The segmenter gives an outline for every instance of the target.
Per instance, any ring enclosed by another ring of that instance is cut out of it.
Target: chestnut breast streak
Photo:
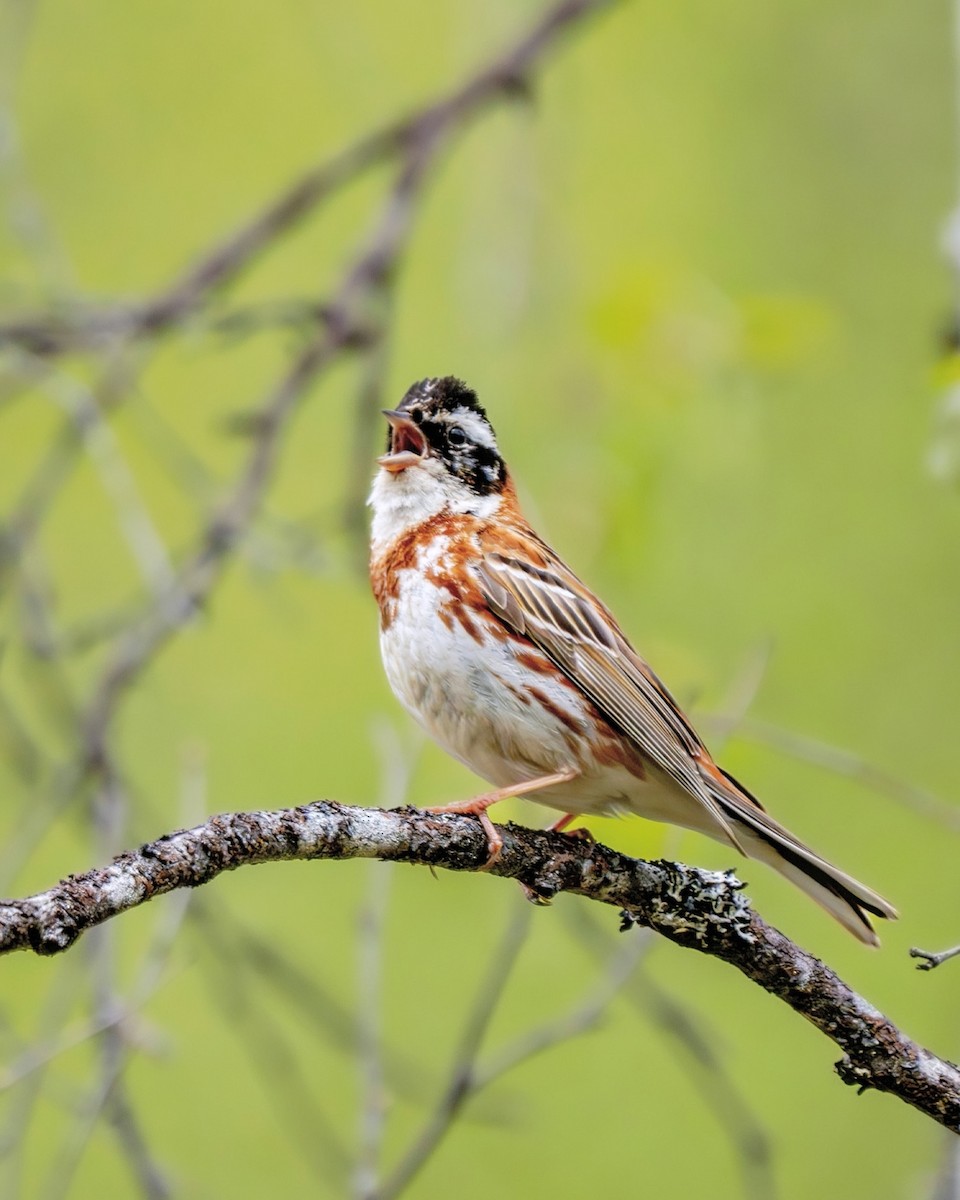
[[[467,570],[467,563],[477,555],[474,539],[481,522],[476,518],[466,514],[440,513],[399,535],[371,565],[370,575],[373,592],[379,606],[381,630],[386,631],[396,618],[402,580],[406,572],[421,570],[424,582],[446,594],[439,607],[439,618],[449,630],[455,621],[477,642],[482,638],[479,620],[485,605],[479,589]]]

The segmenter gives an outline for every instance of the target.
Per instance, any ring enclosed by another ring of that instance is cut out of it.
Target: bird
[[[879,945],[869,915],[893,920],[898,913],[884,898],[827,861],[767,814],[758,800],[714,759],[670,692],[633,646],[612,614],[526,521],[494,431],[475,391],[453,375],[415,381],[395,409],[385,409],[388,439],[371,487],[370,580],[379,611],[381,657],[389,684],[402,705],[439,745],[496,790],[427,810],[478,816],[487,837],[490,867],[502,849],[502,838],[486,812],[494,802],[521,795],[563,814],[550,828],[565,829],[578,816],[638,815],[702,833],[772,867],[808,894],[864,944]]]

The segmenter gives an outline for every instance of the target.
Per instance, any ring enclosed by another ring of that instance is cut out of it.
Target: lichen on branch
[[[625,924],[648,927],[677,944],[722,959],[813,1023],[844,1052],[836,1071],[848,1085],[892,1093],[955,1132],[960,1132],[960,1068],[918,1045],[821,962],[762,919],[751,907],[736,877],[665,861],[636,860],[592,841],[511,825],[503,827],[503,852],[487,873],[516,880],[543,903],[564,892],[617,907],[625,914]],[[68,877],[43,893],[0,903],[0,954],[26,948],[46,956],[67,950],[87,930],[167,892],[207,884],[222,872],[259,863],[300,859],[378,859],[460,871],[485,871],[488,854],[486,836],[474,818],[426,813],[415,809],[383,810],[323,802],[293,808],[221,814],[193,828],[172,833],[115,858],[111,864]]]

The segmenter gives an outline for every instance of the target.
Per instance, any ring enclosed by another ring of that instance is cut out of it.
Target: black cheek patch
[[[459,466],[458,473],[477,495],[487,495],[502,490],[505,480],[505,472],[502,460],[496,451],[487,447],[474,445],[463,457]]]
[[[443,462],[450,473],[467,485],[474,494],[482,496],[501,491],[505,483],[506,473],[502,459],[496,450],[487,446],[469,443],[461,446],[451,446],[448,440],[450,424],[445,420],[437,421],[425,416],[420,426],[432,453]]]

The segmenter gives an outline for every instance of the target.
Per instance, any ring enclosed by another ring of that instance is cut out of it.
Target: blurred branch
[[[502,829],[505,849],[489,873],[516,879],[546,900],[565,890],[624,910],[626,923],[647,926],[674,943],[723,959],[810,1021],[844,1051],[836,1072],[850,1085],[892,1093],[950,1129],[960,1132],[960,1068],[920,1047],[819,961],[753,913],[735,877],[663,861],[646,862],[559,834],[510,825]],[[223,814],[189,830],[170,834],[116,858],[111,865],[69,877],[44,893],[0,904],[0,954],[24,948],[45,956],[66,950],[85,931],[166,892],[207,883],[221,873],[245,865],[282,860],[370,858],[470,871],[483,870],[488,854],[485,835],[475,819],[407,810],[386,811],[319,802],[293,809]]]
[[[387,864],[370,864],[366,899],[359,914],[357,934],[358,990],[356,1043],[362,1093],[356,1166],[353,1173],[353,1193],[359,1197],[365,1197],[374,1190],[386,1125],[388,1094],[384,1057],[382,1020],[385,929],[389,911],[391,869]]]
[[[350,1164],[350,1152],[334,1120],[329,1116],[323,1103],[332,1099],[325,1091],[318,1099],[310,1073],[305,1067],[302,1045],[297,1032],[267,1004],[260,1002],[261,971],[245,960],[229,926],[197,904],[192,915],[200,921],[211,951],[201,959],[204,983],[210,988],[223,1028],[231,1028],[240,1048],[259,1079],[261,1089],[280,1133],[291,1143],[317,1177],[335,1185],[337,1195],[342,1195]],[[325,1031],[332,1042],[332,1027]]]
[[[433,146],[439,137],[478,114],[486,105],[529,92],[528,71],[560,34],[579,21],[612,5],[613,0],[565,0],[549,9],[521,39],[462,86],[405,118],[385,125],[304,174],[234,232],[211,248],[167,287],[142,302],[95,308],[72,308],[69,313],[43,315],[0,325],[0,344],[19,345],[43,357],[99,347],[160,332],[189,318],[218,290],[234,280],[262,252],[338,190],[376,164],[394,157],[410,159],[421,146]]]
[[[19,499],[0,525],[0,587],[5,583],[5,577],[37,537],[57,498],[61,494],[77,465],[93,421],[104,421],[108,413],[121,404],[133,385],[134,369],[125,353],[107,356],[98,381],[84,390],[92,403],[71,406],[58,432],[49,440],[42,457],[23,489]],[[52,374],[50,366],[35,355],[20,352],[13,356],[16,375],[24,383],[35,389],[45,383]]]
[[[636,937],[609,956],[598,979],[574,1008],[559,1017],[545,1020],[480,1062],[480,1053],[491,1022],[497,1010],[529,932],[532,910],[525,906],[512,913],[467,1020],[446,1085],[424,1127],[384,1183],[367,1191],[364,1200],[393,1200],[403,1194],[435,1152],[469,1101],[509,1072],[538,1055],[593,1030],[601,1022],[611,1004],[635,970],[649,944]]]
[[[940,1169],[929,1194],[929,1200],[956,1200],[960,1193],[960,1143],[952,1137],[944,1140]]]
[[[677,1056],[678,1063],[685,1066],[696,1090],[727,1137],[738,1160],[743,1182],[743,1195],[758,1200],[775,1200],[779,1193],[775,1175],[772,1138],[759,1116],[725,1067],[715,1044],[717,1040],[701,1027],[692,1010],[676,1000],[653,980],[649,971],[638,971],[631,976],[623,990],[624,998],[638,1014],[653,1024],[658,1038],[670,1038],[683,1053]],[[608,954],[613,937],[581,906],[570,906],[566,916],[567,927],[595,960],[603,960]]]
[[[467,1100],[476,1090],[476,1063],[483,1041],[529,933],[531,911],[525,906],[512,911],[464,1025],[446,1084],[425,1124],[386,1181],[380,1186],[372,1179],[365,1191],[357,1191],[362,1200],[390,1200],[402,1194],[432,1155],[460,1113]]]
[[[369,450],[389,346],[394,288],[432,170],[479,116],[503,102],[529,96],[532,76],[562,35],[615,0],[554,0],[501,52],[434,101],[365,135],[294,181],[232,233],[223,234],[160,289],[105,302],[80,294],[26,171],[15,126],[13,74],[36,3],[0,7],[0,177],[12,197],[11,228],[44,281],[40,314],[12,315],[0,328],[0,407],[45,393],[59,406],[58,421],[10,484],[16,489],[0,524],[0,593],[14,596],[26,697],[13,685],[0,693],[0,745],[31,784],[29,804],[0,851],[0,872],[17,869],[66,804],[74,802],[95,837],[91,858],[102,862],[130,840],[130,817],[146,807],[117,731],[124,702],[172,638],[202,612],[226,570],[245,552],[267,562],[315,554],[309,530],[292,521],[264,520],[264,510],[297,414],[322,375],[358,354],[363,359],[345,507],[349,528],[358,531],[367,481]],[[373,895],[364,945],[365,1010],[360,1024],[268,939],[232,931],[222,913],[209,919],[210,903],[189,906],[212,950],[205,957],[226,1022],[233,1025],[271,1098],[282,1127],[321,1177],[333,1169],[345,1182],[351,1163],[342,1135],[315,1097],[295,1040],[272,1019],[262,993],[271,989],[341,1051],[359,1051],[366,1068],[362,1157],[368,1191],[377,1182],[386,1089],[417,1091],[418,1065],[392,1050],[382,1037],[377,1011],[384,900]],[[156,946],[139,951],[140,981],[125,999],[115,925],[103,926],[65,966],[69,974],[77,961],[91,984],[86,1020],[73,1023],[70,991],[0,1081],[16,1091],[0,1139],[0,1165],[16,1180],[22,1172],[27,1131],[42,1097],[49,1065],[71,1046],[90,1040],[96,1073],[63,1107],[71,1120],[59,1148],[48,1146],[48,1195],[66,1195],[100,1126],[109,1122],[140,1195],[167,1196],[172,1187],[150,1148],[150,1129],[136,1110],[124,1073],[134,1053],[144,1049],[133,1010],[164,973],[191,892],[181,891]],[[172,335],[208,334],[238,341],[264,330],[281,329],[283,363],[249,412],[240,413],[231,428],[245,439],[234,476],[225,482],[178,436],[156,437],[159,414],[140,446],[130,440],[127,423],[150,418],[151,406],[139,392],[144,369]],[[373,202],[371,227],[341,253],[336,274],[317,282],[312,295],[245,306],[226,290],[297,226],[373,167],[385,172]],[[134,595],[104,593],[95,613],[74,614],[63,601],[64,587],[47,535],[70,500],[73,482],[89,466],[94,467],[139,572]],[[143,448],[180,482],[196,513],[188,542],[175,548],[149,510],[151,464],[139,471]],[[85,895],[101,917],[81,918],[73,935],[107,918],[93,882]],[[67,656],[95,650],[98,658],[74,672]],[[126,882],[116,912],[136,904]],[[151,894],[170,889],[153,880]],[[223,870],[233,853],[218,856]]]
[[[56,231],[32,182],[23,150],[14,102],[20,86],[20,71],[31,36],[39,7],[39,0],[25,0],[21,3],[5,4],[0,8],[0,191],[5,201],[7,228],[38,271],[46,292],[56,298],[68,296],[73,291],[73,273]]]
[[[601,1023],[613,1001],[634,974],[637,967],[649,948],[649,942],[635,938],[610,956],[598,981],[582,1001],[565,1014],[546,1022],[515,1039],[474,1073],[473,1090],[478,1090],[504,1075],[510,1070],[559,1045],[593,1030]]]
[[[101,478],[105,492],[112,503],[118,523],[146,585],[157,594],[169,585],[172,578],[172,568],[166,547],[154,524],[134,473],[122,452],[118,439],[95,394],[68,374],[55,370],[41,373],[41,384],[67,414],[72,425],[76,428],[92,462]]]
[[[370,319],[378,301],[382,301],[401,258],[425,177],[449,137],[488,102],[525,87],[526,72],[560,32],[579,19],[610,4],[611,0],[567,0],[548,11],[523,38],[466,84],[414,116],[364,140],[321,171],[309,175],[166,293],[139,310],[132,330],[155,329],[188,311],[215,283],[223,283],[263,245],[289,225],[360,161],[366,163],[373,150],[397,152],[401,162],[372,234],[347,269],[331,300],[324,307],[324,323],[246,424],[254,445],[233,487],[201,531],[195,547],[175,573],[170,585],[144,607],[117,639],[80,719],[80,754],[63,790],[65,795],[107,758],[107,735],[119,700],[171,634],[195,614],[213,589],[232,551],[254,521],[276,465],[284,433],[307,388],[344,353],[376,346],[385,333],[383,320]],[[31,335],[23,339],[35,354],[51,352],[55,341]]]
[[[107,736],[120,699],[168,638],[200,609],[230,560],[230,555],[253,521],[275,470],[285,430],[310,384],[342,354],[362,344],[368,338],[359,309],[368,291],[379,287],[379,280],[395,266],[412,218],[412,206],[436,147],[427,141],[405,163],[384,206],[381,219],[363,252],[345,273],[327,326],[304,348],[247,424],[254,445],[233,487],[202,529],[193,552],[186,557],[166,589],[154,596],[118,637],[79,720],[80,753],[68,776],[64,794],[68,796],[79,781],[108,762]]]
[[[747,716],[738,719],[736,731],[738,737],[770,747],[782,753],[856,782],[929,819],[935,820],[951,830],[960,831],[960,809],[931,792],[897,776],[852,751],[831,745],[812,737],[794,732],[757,718]],[[730,729],[729,719],[725,714],[704,719],[704,725],[725,733]]]
[[[928,472],[938,482],[956,486],[960,479],[960,361],[960,185],[954,207],[948,215],[940,235],[940,248],[951,277],[953,304],[941,326],[937,340],[940,358],[937,374],[939,396],[932,423],[933,427],[925,458]],[[955,86],[960,77],[960,6],[955,2],[953,6],[953,50],[955,85],[954,135],[960,132],[960,87]]]

